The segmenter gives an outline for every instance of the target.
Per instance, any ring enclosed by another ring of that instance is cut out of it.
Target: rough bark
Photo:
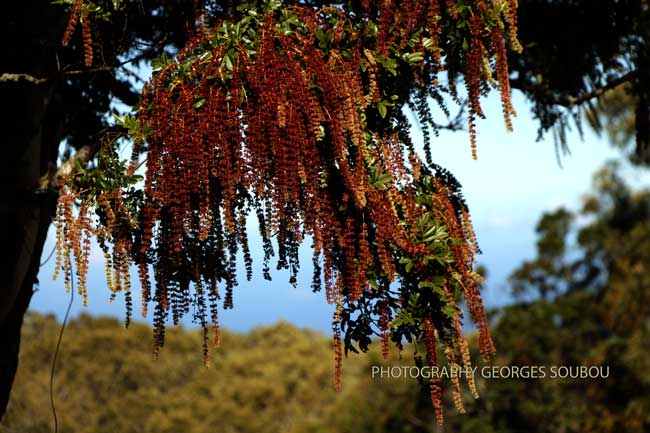
[[[50,137],[43,137],[45,120],[52,91],[52,87],[24,82],[0,83],[0,97],[4,104],[10,105],[2,118],[3,143],[2,182],[0,197],[0,224],[2,228],[1,244],[4,258],[0,263],[0,417],[4,414],[18,363],[20,333],[23,317],[31,299],[39,267],[40,258],[54,208],[54,197],[48,193],[38,193],[39,181],[50,153],[46,147],[50,144]]]
[[[61,167],[63,172],[75,166],[74,158],[86,162],[98,150],[98,136],[108,128],[104,118],[114,97],[128,104],[137,103],[138,95],[127,81],[116,75],[116,70],[126,63],[119,57],[132,51],[141,40],[151,42],[151,48],[140,53],[127,62],[158,57],[164,46],[173,43],[178,46],[184,45],[186,24],[195,16],[193,2],[171,2],[184,12],[149,16],[140,3],[122,2],[126,9],[108,24],[98,19],[93,27],[96,53],[102,53],[91,69],[82,67],[83,49],[78,31],[68,48],[62,48],[60,41],[69,17],[66,7],[44,0],[23,0],[19,2],[5,2],[0,17],[0,141],[2,149],[0,156],[0,259],[0,419],[5,412],[18,361],[21,324],[36,282],[44,241],[55,210],[56,193],[49,188],[57,177],[55,169],[61,142],[65,138],[67,143],[66,150],[78,151],[70,163]]]
[[[8,151],[1,174],[3,193],[0,198],[0,223],[3,228],[0,244],[4,247],[5,260],[0,262],[0,420],[5,412],[18,363],[20,343],[20,332],[24,315],[29,305],[37,279],[43,248],[56,208],[58,180],[70,174],[78,163],[85,165],[99,150],[100,137],[83,146],[55,171],[53,166],[61,136],[57,131],[61,117],[56,108],[52,109],[49,100],[55,92],[55,87],[29,87],[30,83],[23,83],[22,87],[0,86],[0,94],[17,101],[15,110],[8,116],[11,120],[4,129],[8,131],[6,141]]]
[[[4,415],[9,399],[14,377],[18,367],[20,343],[20,334],[24,315],[30,303],[39,268],[43,247],[51,220],[55,201],[50,197],[43,197],[35,207],[30,206],[21,208],[16,208],[9,212],[3,211],[2,219],[8,218],[8,224],[3,224],[17,249],[9,247],[12,243],[3,243],[6,247],[6,268],[2,273],[2,287],[0,297],[2,301],[3,319],[0,325],[0,418]],[[21,251],[17,255],[14,251]],[[14,272],[10,272],[13,266]]]

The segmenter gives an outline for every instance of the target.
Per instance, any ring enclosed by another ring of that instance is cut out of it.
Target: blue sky
[[[500,101],[496,93],[484,101],[484,109],[488,118],[478,124],[478,161],[472,160],[467,132],[442,132],[434,141],[432,152],[434,160],[454,173],[463,186],[483,254],[478,257],[478,262],[487,266],[489,274],[483,298],[489,307],[510,301],[505,284],[507,276],[525,259],[534,256],[534,227],[542,212],[561,206],[576,210],[580,205],[582,196],[589,190],[592,174],[608,159],[619,157],[619,152],[611,148],[606,142],[587,130],[583,141],[575,131],[569,135],[571,155],[561,157],[562,167],[558,163],[552,137],[537,142],[537,122],[531,119],[529,107],[522,96],[514,94],[514,103],[519,115],[513,122],[514,132],[507,132],[501,116]],[[275,272],[273,282],[263,281],[260,271],[256,273],[252,282],[247,282],[241,272],[240,285],[235,292],[235,309],[220,312],[220,325],[236,331],[246,331],[256,326],[284,319],[299,326],[330,332],[332,307],[325,302],[324,293],[313,294],[310,289],[311,269],[311,254],[305,245],[298,289],[289,285],[287,273]],[[78,296],[72,308],[73,316],[85,311],[92,314],[124,315],[123,299],[119,296],[113,304],[108,302],[110,293],[105,284],[103,259],[95,247],[91,260],[89,278],[89,307],[84,309]],[[33,297],[31,309],[45,313],[54,313],[62,319],[69,298],[60,281],[52,282],[53,259],[40,269],[38,291]],[[637,184],[650,185],[648,174],[638,175],[628,169],[627,173]],[[259,243],[251,239],[255,263],[262,263]],[[53,248],[53,232],[51,229],[44,256]],[[140,303],[136,292],[134,299],[136,311]],[[413,132],[417,141],[419,133]]]

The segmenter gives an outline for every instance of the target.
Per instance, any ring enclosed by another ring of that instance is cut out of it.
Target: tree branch
[[[97,72],[112,72],[129,64],[135,62],[145,59],[154,51],[162,47],[166,39],[160,40],[160,42],[141,52],[137,55],[112,66],[107,65],[93,68],[66,71],[65,69],[60,72],[64,75],[68,75],[72,76],[76,75],[89,74]],[[2,73],[0,76],[0,82],[13,82],[26,81],[37,85],[46,83],[51,79],[36,77],[30,74],[24,73]]]
[[[23,80],[37,85],[42,84],[49,80],[46,78],[41,78],[35,77],[29,74],[23,73],[2,73],[0,76],[0,82],[6,82],[10,81],[17,82]]]
[[[576,96],[568,95],[565,94],[557,96],[551,96],[544,93],[539,99],[544,103],[550,105],[559,105],[567,108],[571,108],[575,106],[580,105],[594,98],[598,98],[608,91],[628,82],[636,78],[638,74],[636,70],[634,70],[597,88],[590,92],[584,92]],[[523,85],[524,83],[520,80],[512,80],[511,83],[513,88],[518,88],[519,90],[528,91],[535,94],[535,87]]]
[[[101,148],[104,141],[109,135],[114,134],[116,138],[120,136],[124,136],[124,129],[120,126],[115,125],[110,127],[105,128],[96,135],[97,139],[90,144],[85,145],[78,149],[76,153],[54,170],[50,170],[49,173],[43,176],[40,181],[39,192],[44,192],[58,189],[61,180],[72,174],[78,163],[84,166],[95,157]]]
[[[113,71],[119,68],[123,67],[127,65],[144,59],[148,57],[152,53],[161,48],[166,41],[164,37],[161,41],[131,58],[125,60],[112,66],[103,66],[92,68],[76,70],[70,70],[66,71],[65,69],[61,72],[65,75],[77,75],[96,72],[102,72]]]

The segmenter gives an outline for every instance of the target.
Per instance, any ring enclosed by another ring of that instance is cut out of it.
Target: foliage
[[[472,269],[476,245],[467,208],[454,177],[433,162],[426,143],[427,163],[422,163],[413,150],[403,106],[411,104],[426,127],[434,127],[427,97],[440,101],[445,92],[457,98],[456,79],[463,77],[469,99],[469,130],[474,155],[476,142],[475,117],[484,117],[478,97],[492,85],[500,91],[507,126],[512,114],[505,45],[511,43],[516,50],[516,1],[440,2],[436,0],[405,3],[365,1],[355,7],[287,5],[274,1],[239,5],[233,19],[218,20],[211,28],[197,18],[196,33],[173,60],[163,57],[154,63],[155,75],[146,85],[135,116],[118,118],[132,133],[135,145],[129,167],[77,172],[63,188],[57,212],[57,263],[70,287],[74,257],[79,291],[85,297],[90,236],[96,235],[107,259],[107,283],[114,292],[126,292],[127,324],[131,314],[129,265],[138,265],[145,316],[150,301],[154,301],[155,354],[164,342],[166,318],[171,315],[174,323],[191,310],[204,331],[204,358],[209,361],[208,327],[212,324],[218,345],[218,301],[232,308],[237,252],[242,251],[249,279],[253,269],[244,222],[251,211],[257,216],[264,249],[264,275],[270,279],[268,262],[274,253],[272,238],[277,240],[278,268],[288,268],[293,282],[299,267],[298,247],[307,236],[313,242],[314,291],[324,286],[328,302],[335,305],[333,328],[336,365],[335,384],[339,388],[343,351],[366,351],[373,334],[380,334],[386,355],[390,339],[400,348],[404,340],[426,342],[428,364],[438,365],[438,344],[448,363],[469,366],[470,356],[462,331],[461,296],[478,327],[481,353],[486,360],[494,351],[479,293],[480,277]],[[133,187],[141,150],[146,150],[146,173],[143,191]],[[87,6],[77,1],[73,6],[68,29],[74,28],[78,12],[83,25]],[[431,399],[442,424],[441,389],[433,382]],[[446,70],[451,86],[440,85],[439,75]],[[119,165],[108,149],[102,157]],[[76,216],[71,207],[76,199],[81,203]],[[152,268],[155,284],[152,289],[149,273]]]
[[[650,427],[650,365],[647,354],[650,343],[648,288],[650,191],[632,191],[611,166],[596,175],[596,188],[578,216],[564,209],[545,214],[539,222],[538,258],[521,266],[513,276],[513,288],[524,282],[532,301],[520,302],[494,312],[493,334],[500,350],[493,366],[545,366],[547,377],[487,379],[477,372],[476,386],[485,398],[473,401],[466,390],[459,396],[465,403],[466,416],[448,415],[446,429],[482,433],[549,432],[644,432]],[[327,360],[328,338],[284,323],[253,330],[246,335],[222,331],[223,346],[210,369],[199,368],[200,354],[194,349],[203,337],[200,332],[174,328],[167,333],[167,345],[171,348],[152,363],[148,339],[150,328],[136,322],[126,333],[117,320],[82,316],[70,323],[71,338],[64,340],[56,381],[55,396],[63,430],[77,432],[168,432],[238,431],[389,432],[434,432],[435,415],[427,404],[429,397],[414,378],[391,379],[372,377],[372,366],[412,366],[414,362],[396,357],[387,362],[377,348],[371,348],[366,357],[351,356],[345,374],[346,387],[337,395],[329,385],[331,366]],[[22,364],[7,415],[0,425],[0,432],[50,432],[48,395],[49,367],[59,324],[51,317],[29,314],[23,331]],[[550,366],[601,366],[609,368],[608,378],[551,378]],[[557,269],[566,269],[567,280],[562,280],[553,269],[533,265],[546,257],[553,257]],[[547,291],[546,268],[551,279],[564,282],[555,290]],[[479,357],[476,334],[469,335],[473,358]],[[443,405],[453,407],[456,396],[446,395]],[[426,347],[410,347],[417,355],[426,352]],[[444,378],[444,386],[453,387],[453,378]]]
[[[576,216],[563,209],[545,215],[539,223],[546,228],[540,234],[538,258],[520,267],[512,276],[513,288],[526,287],[535,300],[512,305],[498,312],[493,334],[500,351],[495,364],[521,366],[541,365],[606,366],[610,369],[608,378],[598,378],[534,379],[493,380],[484,392],[483,399],[470,409],[468,418],[476,417],[482,420],[482,431],[593,432],[647,431],[650,427],[650,366],[647,355],[650,344],[650,313],[648,301],[650,281],[648,277],[650,226],[650,190],[633,191],[623,180],[615,166],[607,166],[595,175],[595,190],[585,201],[584,207]],[[556,258],[554,269],[542,264],[549,253]],[[560,282],[552,292],[547,290],[549,280]],[[464,420],[449,420],[449,426],[464,426]],[[572,251],[561,258],[559,251]],[[563,277],[557,273],[556,269],[563,269]]]
[[[379,350],[373,347],[365,357],[350,356],[344,376],[346,387],[338,393],[331,386],[331,363],[326,359],[332,345],[326,336],[285,323],[255,329],[245,334],[236,334],[225,330],[221,333],[224,344],[210,369],[200,366],[201,354],[195,350],[202,338],[201,332],[176,327],[167,333],[168,349],[152,362],[149,341],[150,327],[136,322],[126,332],[117,319],[83,315],[70,322],[66,331],[75,337],[63,340],[55,386],[55,394],[60,430],[78,433],[121,432],[125,433],[230,432],[340,432],[427,431],[434,426],[434,419],[427,396],[415,381],[371,379],[371,366],[385,363]],[[24,432],[38,433],[51,431],[51,415],[48,399],[49,363],[56,340],[58,323],[53,317],[27,314],[23,335],[25,343],[22,349],[23,360],[7,415],[0,424],[0,433]],[[413,424],[413,418],[424,416],[426,428]],[[413,365],[394,356],[394,363]]]
[[[605,133],[610,143],[615,146],[623,150],[630,161],[636,164],[643,164],[642,154],[635,151],[636,137],[636,122],[635,108],[639,102],[629,85],[623,85],[610,90],[597,99],[592,108],[585,113],[587,120],[594,131],[600,134]]]
[[[538,223],[536,230],[539,236],[537,244],[537,257],[531,261],[525,261],[510,277],[513,294],[520,297],[533,291],[535,296],[539,296],[544,299],[562,292],[571,281],[571,269],[565,262],[567,249],[566,241],[574,216],[563,207],[554,212],[545,214]]]
[[[203,6],[193,0],[99,0],[82,3],[77,0],[61,0],[54,3],[82,5],[85,18],[80,23],[62,7],[35,0],[6,3],[3,16],[3,54],[2,87],[11,106],[5,115],[6,123],[15,127],[8,135],[7,178],[23,179],[26,170],[23,158],[28,145],[40,148],[37,174],[48,180],[60,157],[65,159],[71,150],[99,141],[114,110],[108,103],[118,100],[132,106],[139,99],[133,84],[138,76],[130,66],[167,54],[174,55],[199,28],[211,32],[227,18],[231,22],[241,21],[246,10],[237,10],[238,1],[207,1]],[[643,162],[643,137],[648,125],[648,6],[647,1],[554,1],[522,0],[518,16],[525,51],[521,57],[509,55],[514,87],[524,90],[536,105],[534,113],[545,127],[567,124],[567,113],[579,115],[596,98],[612,87],[617,93],[626,82],[630,92],[613,105],[605,97],[604,106],[623,105],[624,124],[632,123],[632,133],[640,133],[636,153]],[[441,61],[446,62],[449,86],[440,85],[446,78],[412,83],[423,61],[417,52],[388,52],[397,64],[378,65],[386,78],[378,77],[381,99],[365,107],[367,129],[377,134],[387,133],[386,125],[398,130],[406,125],[400,108],[405,103],[424,120],[424,135],[429,137],[437,125],[427,111],[429,97],[441,102],[446,90],[453,91],[455,80],[468,70],[464,55],[472,42],[461,37],[470,27],[454,27],[469,13],[466,7],[459,19],[442,14],[441,27],[450,33],[441,33]],[[130,207],[128,219],[118,212],[117,227],[138,223],[138,207],[144,200],[135,196],[137,177],[118,161],[110,146],[104,146],[104,154],[90,176],[74,176],[77,192],[96,197],[86,204],[88,211],[98,203],[102,190],[109,193],[101,198],[104,205],[92,217],[108,222],[107,208]],[[623,295],[627,284],[619,283],[618,294],[610,299],[618,323],[637,326],[644,303]],[[340,7],[354,21],[371,15],[368,25],[381,15],[380,6],[366,2],[350,1]],[[637,259],[618,262],[611,272],[630,277],[629,282],[643,281]],[[345,335],[360,343],[371,322],[358,319],[365,316],[352,315]],[[606,242],[608,251],[634,252],[641,241],[617,244],[615,234]],[[31,202],[36,184],[7,191],[12,209],[14,196]],[[559,282],[559,272],[572,272],[566,257],[553,256],[552,278]],[[592,273],[602,279],[603,263],[592,261],[593,266],[580,266],[579,280]],[[2,351],[3,368],[17,346],[17,337],[7,334],[12,353]],[[401,39],[408,25],[385,30],[384,35]],[[67,49],[60,47],[67,21],[72,27]],[[509,23],[503,30],[514,33],[515,13],[501,15]],[[444,170],[434,167],[431,154],[427,162],[432,176],[439,179]],[[83,241],[73,242],[68,250],[84,256]],[[380,186],[394,182],[380,173],[372,182]],[[12,371],[3,374],[3,391],[11,387]],[[468,6],[473,1],[444,1],[444,11],[450,5]],[[363,90],[368,95],[369,72],[361,71]],[[299,5],[319,8],[327,2],[304,0]],[[124,118],[124,125],[135,131],[140,127],[132,118]],[[393,322],[410,321],[409,314],[396,314]],[[117,281],[124,287],[128,273],[120,270]],[[69,233],[84,233],[87,219]],[[11,324],[19,330],[23,309]],[[400,145],[409,146],[408,136],[398,135]],[[448,176],[446,183],[455,196],[457,188]],[[376,330],[388,321],[379,314]],[[23,233],[22,221],[17,220],[15,233]],[[510,4],[514,10],[515,1],[491,3],[495,6]],[[644,290],[636,288],[638,299],[644,299]],[[83,67],[91,52],[92,67]],[[31,295],[31,276],[24,285]],[[408,263],[395,263],[398,268],[406,270]],[[109,260],[120,259],[109,249]],[[514,327],[533,326],[525,322]],[[382,410],[373,411],[379,419]],[[38,266],[38,257],[30,259]],[[405,425],[414,425],[402,417]],[[393,79],[393,69],[400,79]],[[50,224],[45,217],[40,224]],[[636,313],[626,315],[627,308]],[[594,245],[606,243],[603,238]]]
[[[533,116],[540,121],[539,135],[552,130],[557,145],[567,150],[567,132],[574,124],[581,132],[583,116],[587,113],[591,118],[598,112],[607,117],[608,111],[598,109],[610,99],[608,91],[614,89],[621,94],[627,91],[631,94],[629,110],[632,115],[632,132],[636,145],[630,154],[637,163],[647,164],[650,160],[650,58],[650,6],[647,0],[606,0],[590,1],[556,0],[549,1],[527,0],[519,2],[519,36],[524,49],[519,56],[510,56],[510,65],[513,76],[512,85],[523,92],[533,105]],[[611,117],[614,122],[627,119]]]
[[[525,263],[512,275],[513,286],[518,293],[531,292],[534,296],[551,297],[562,296],[576,290],[588,290],[601,300],[608,303],[607,314],[618,317],[607,319],[608,323],[627,322],[626,330],[630,331],[641,326],[647,315],[644,298],[648,281],[645,277],[644,263],[648,260],[646,245],[648,230],[647,220],[650,216],[650,198],[647,190],[634,191],[623,181],[616,164],[610,164],[597,173],[594,180],[596,193],[586,197],[581,214],[575,215],[563,209],[545,215],[537,228],[541,236],[538,245],[538,259]],[[577,229],[572,222],[579,219],[590,221]],[[569,243],[570,238],[575,238],[575,243]],[[546,264],[550,261],[554,264],[550,267]],[[569,250],[573,254],[564,254]]]

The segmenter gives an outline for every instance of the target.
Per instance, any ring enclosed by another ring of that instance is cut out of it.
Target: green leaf
[[[403,310],[401,310],[396,313],[395,317],[392,321],[392,326],[394,327],[398,327],[404,325],[411,325],[415,324],[415,321],[411,315],[407,312]]]
[[[376,24],[372,21],[369,20],[367,24],[367,29],[371,36],[377,36],[378,32],[378,28]]]
[[[406,53],[402,55],[402,59],[408,63],[418,63],[423,61],[424,60],[424,56],[422,52],[415,52],[411,53]]]
[[[200,61],[204,61],[208,59],[212,56],[212,52],[210,51],[205,51],[205,52],[201,54],[198,58]]]
[[[388,184],[393,181],[392,175],[389,173],[384,173],[373,179],[371,183],[373,187],[383,190],[385,190],[386,189]]]
[[[226,69],[226,70],[230,72],[233,68],[233,64],[229,54],[227,53],[223,55],[222,64]]]
[[[397,70],[398,64],[396,60],[392,58],[382,59],[383,58],[377,56],[375,59],[378,64],[382,65],[385,70],[386,70],[394,76],[397,76]]]
[[[384,101],[380,101],[377,105],[377,108],[379,113],[382,118],[385,118],[387,114],[387,106],[382,102]]]
[[[206,99],[205,97],[201,97],[197,99],[196,98],[192,108],[196,109],[200,108],[205,105],[206,101]]]
[[[155,59],[151,61],[151,66],[154,71],[157,70],[161,69],[168,65],[170,63],[170,59],[169,58],[165,52],[164,51],[160,57]]]
[[[457,311],[451,304],[445,304],[441,309],[442,312],[449,318],[453,320],[456,317]]]
[[[413,266],[413,263],[411,259],[407,257],[402,257],[399,262],[401,264],[405,264],[405,266],[406,272],[410,272]]]

